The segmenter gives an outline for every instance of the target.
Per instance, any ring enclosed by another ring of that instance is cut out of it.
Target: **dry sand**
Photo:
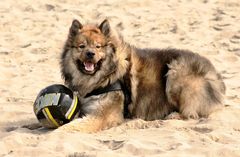
[[[23,0],[0,0],[0,7],[0,97],[0,156],[50,156],[75,156],[84,157],[107,156],[111,157],[152,156],[170,157],[175,156],[209,156],[224,157],[240,156],[240,79],[240,0],[234,0],[141,0],[123,1],[111,0],[107,1],[95,0],[77,0],[73,1],[63,0],[43,0],[39,1]],[[112,129],[93,134],[85,134],[77,132],[72,133],[42,129],[30,130],[21,126],[37,122],[32,107],[33,102],[38,92],[48,85],[56,83],[63,83],[60,73],[59,62],[60,54],[72,20],[77,17],[82,23],[94,21],[100,22],[107,16],[113,25],[119,29],[127,41],[139,47],[155,47],[162,48],[171,47],[187,49],[200,53],[210,59],[223,76],[227,87],[225,107],[211,115],[208,119],[192,120],[160,120],[149,122],[141,120],[132,120]]]

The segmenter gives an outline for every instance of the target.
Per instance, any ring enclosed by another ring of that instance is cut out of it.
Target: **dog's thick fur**
[[[220,75],[216,71],[214,67],[208,59],[190,51],[173,49],[139,49],[129,45],[116,33],[111,29],[108,21],[104,20],[99,26],[95,25],[87,25],[83,26],[79,21],[74,20],[70,29],[69,35],[62,54],[61,61],[61,67],[62,75],[67,86],[77,93],[81,103],[81,111],[85,116],[63,126],[62,129],[77,130],[84,132],[94,132],[117,125],[123,122],[124,95],[122,91],[113,91],[99,95],[85,98],[86,94],[100,87],[104,87],[119,80],[123,83],[130,94],[131,102],[128,106],[128,112],[132,118],[140,118],[146,120],[162,119],[173,111],[177,111],[185,118],[190,118],[207,117],[215,107],[222,104],[223,95],[225,92],[225,86]],[[85,62],[88,62],[93,67],[89,72]],[[89,58],[88,52],[95,54]]]

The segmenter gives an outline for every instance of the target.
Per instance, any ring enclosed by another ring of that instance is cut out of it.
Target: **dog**
[[[212,63],[206,58],[196,53],[187,50],[169,49],[142,49],[132,46],[124,41],[122,36],[110,27],[109,21],[106,19],[99,25],[83,25],[77,20],[73,20],[72,24],[69,30],[69,34],[61,56],[61,72],[66,85],[77,94],[81,104],[81,110],[80,117],[60,128],[67,130],[75,130],[83,132],[95,132],[116,126],[124,122],[125,117],[132,118],[139,118],[149,121],[164,118],[176,110],[185,119],[191,118],[196,119],[200,117],[207,117],[214,109],[222,104],[226,88],[221,76],[216,70]],[[97,95],[94,91],[99,91]]]

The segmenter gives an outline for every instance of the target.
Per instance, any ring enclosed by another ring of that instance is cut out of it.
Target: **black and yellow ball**
[[[56,84],[49,86],[40,91],[34,103],[34,112],[37,118],[44,128],[51,128],[53,129],[65,124],[71,121],[76,115],[79,112],[80,106],[77,96],[75,96],[71,90],[63,85],[59,84]]]

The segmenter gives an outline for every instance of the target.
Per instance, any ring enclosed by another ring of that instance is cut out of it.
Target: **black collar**
[[[101,87],[97,89],[94,90],[86,95],[85,98],[88,97],[95,95],[99,95],[105,93],[113,91],[118,91],[122,90],[122,87],[120,82],[119,80],[117,81],[116,82],[105,87]]]
[[[114,91],[122,91],[124,95],[124,109],[123,113],[125,118],[130,118],[131,116],[128,110],[128,106],[131,102],[131,94],[130,92],[123,83],[122,84],[120,80],[118,80],[112,84],[108,85],[109,86],[99,88],[94,90],[86,95],[85,98],[96,95],[98,95],[109,92]]]

